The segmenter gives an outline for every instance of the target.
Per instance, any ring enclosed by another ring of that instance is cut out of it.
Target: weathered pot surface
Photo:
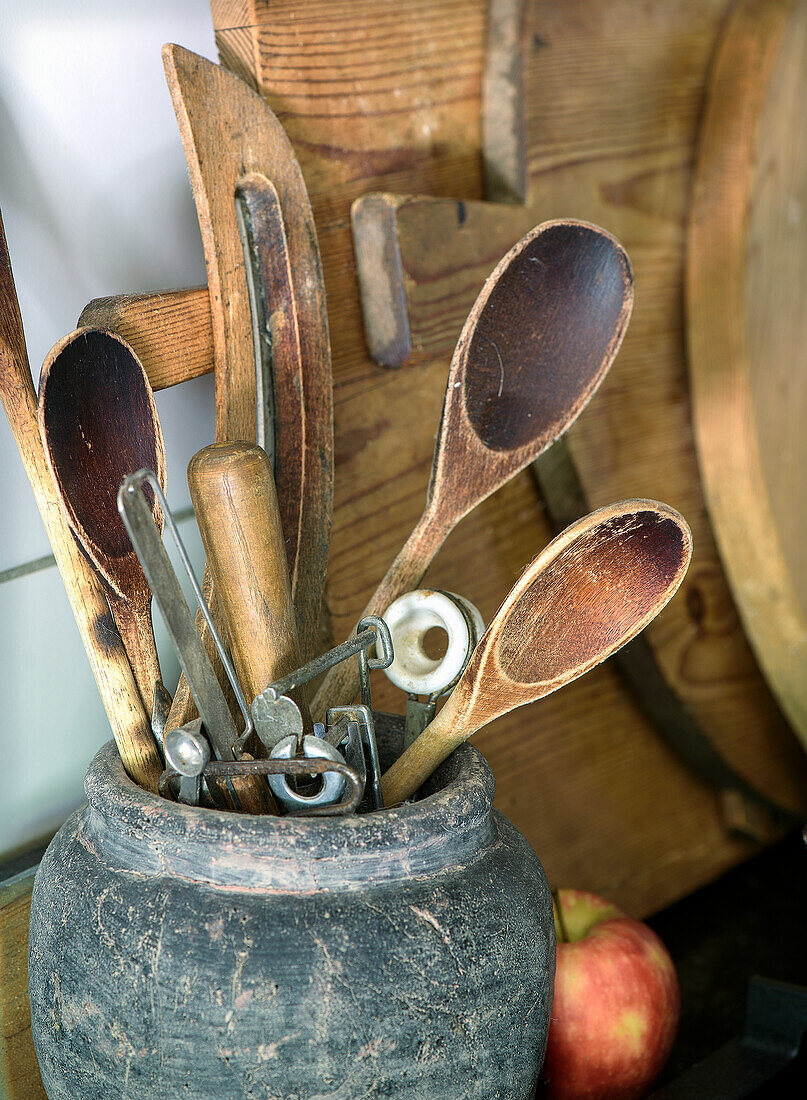
[[[357,1100],[361,1097],[527,1099],[541,1067],[552,1001],[555,948],[550,894],[537,856],[522,835],[492,805],[494,778],[477,750],[463,745],[435,774],[422,801],[389,811],[343,818],[285,818],[230,814],[174,804],[141,790],[127,778],[112,742],[97,754],[86,775],[87,804],[66,822],[48,849],[37,874],[30,917],[29,978],[34,1038],[45,1087],[50,1100],[171,1097],[279,1100]],[[400,737],[399,727],[379,715],[382,750]]]

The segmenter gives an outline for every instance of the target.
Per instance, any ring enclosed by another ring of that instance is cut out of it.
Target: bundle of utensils
[[[578,678],[631,639],[662,609],[681,583],[691,556],[690,529],[675,509],[652,501],[632,500],[601,509],[571,525],[528,565],[485,630],[478,610],[462,595],[418,587],[446,536],[464,516],[533,461],[573,423],[606,375],[627,328],[633,296],[630,262],[618,242],[602,229],[577,221],[546,222],[526,234],[491,272],[466,322],[451,361],[424,513],[378,587],[349,639],[323,654],[315,651],[330,529],[333,467],[330,355],[313,216],[292,149],[267,105],[235,77],[178,47],[166,47],[166,67],[181,126],[203,228],[214,321],[217,441],[191,459],[187,480],[208,563],[199,584],[165,500],[166,468],[163,439],[149,378],[131,347],[112,331],[81,327],[50,350],[36,402],[5,240],[0,228],[0,394],[44,518],[126,770],[138,784],[184,803],[234,811],[328,815],[380,810],[411,798],[453,749],[489,722]],[[408,747],[382,776],[370,688],[370,670],[381,668],[406,695]],[[150,618],[154,596],[183,670],[173,701],[163,685]],[[241,277],[251,312],[252,347],[222,301],[222,288]],[[193,615],[161,538],[167,525],[198,609]],[[217,129],[208,122],[228,94],[235,99],[243,126]],[[429,658],[423,639],[437,625],[448,637],[445,656]],[[325,675],[313,700],[308,685]],[[265,145],[262,164],[249,161]]]

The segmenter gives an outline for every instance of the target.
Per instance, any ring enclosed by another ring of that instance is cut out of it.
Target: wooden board
[[[45,1097],[32,1040],[27,982],[27,957],[28,925],[33,881],[41,848],[27,857],[16,860],[0,869],[0,1099],[5,1100],[38,1100]]]
[[[664,673],[727,758],[766,792],[792,806],[804,806],[805,770],[800,750],[765,687],[738,622],[715,549],[700,488],[692,438],[681,307],[687,206],[692,160],[708,65],[726,7],[726,0],[687,0],[677,5],[626,0],[531,2],[525,108],[528,200],[537,220],[571,215],[600,223],[625,243],[635,267],[637,295],[631,328],[609,379],[573,431],[572,451],[592,506],[635,495],[657,496],[681,510],[694,528],[695,562],[684,588],[649,635]],[[223,60],[243,67],[288,129],[309,188],[322,252],[335,373],[336,495],[328,599],[335,639],[343,637],[422,510],[450,350],[485,271],[454,272],[454,289],[424,268],[421,305],[414,355],[400,372],[374,366],[365,347],[349,222],[352,200],[371,191],[433,196],[467,203],[484,198],[481,117],[487,5],[452,0],[297,4],[289,2],[212,6]],[[605,892],[636,914],[647,913],[691,890],[750,853],[749,846],[728,835],[714,798],[662,745],[611,668],[607,666],[538,705],[494,724],[475,739],[495,767],[499,804],[534,843],[552,879]],[[525,564],[552,535],[530,476],[523,475],[484,504],[453,533],[428,575],[428,582],[464,592],[490,616]],[[383,707],[400,708],[400,699],[379,679],[374,698]]]
[[[732,10],[711,71],[699,145],[689,232],[687,314],[695,430],[702,476],[720,552],[747,633],[758,660],[796,732],[807,747],[807,432],[807,380],[803,365],[807,339],[807,145],[801,120],[807,88],[807,4],[802,0],[741,0]]]

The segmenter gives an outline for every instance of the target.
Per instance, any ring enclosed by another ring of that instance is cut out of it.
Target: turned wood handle
[[[188,467],[188,483],[219,605],[224,618],[236,670],[249,701],[269,684],[300,666],[298,639],[274,479],[266,452],[256,445],[245,443],[217,443],[203,449],[192,458]]]

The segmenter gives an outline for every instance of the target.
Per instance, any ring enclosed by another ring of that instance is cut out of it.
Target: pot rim
[[[85,842],[116,867],[143,875],[163,874],[224,887],[302,893],[331,888],[348,889],[382,885],[443,870],[449,864],[468,864],[490,845],[496,830],[492,807],[495,784],[493,774],[481,754],[469,744],[461,745],[436,771],[429,784],[434,790],[419,801],[381,811],[341,817],[296,817],[237,813],[176,803],[137,786],[125,772],[114,741],[109,741],[92,759],[84,781],[88,803],[80,827]]]

